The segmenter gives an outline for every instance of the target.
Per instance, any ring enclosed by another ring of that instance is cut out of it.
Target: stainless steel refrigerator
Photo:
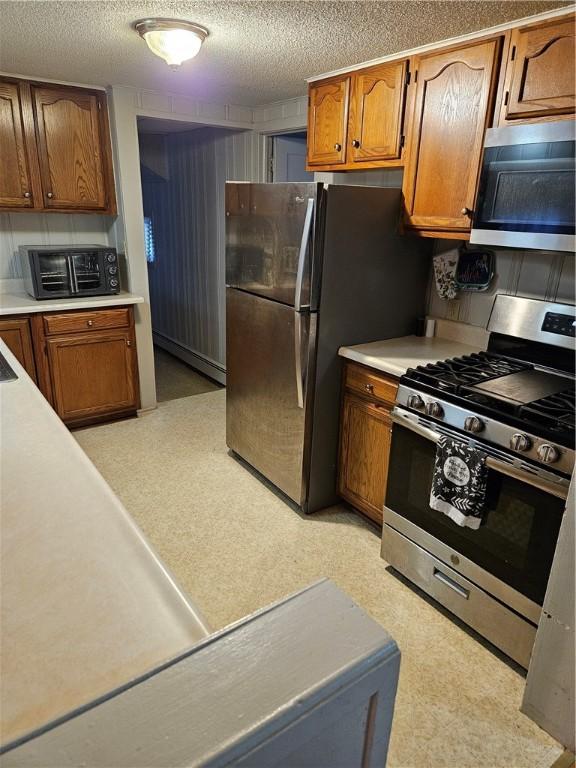
[[[258,184],[230,182],[226,186],[226,262],[227,396],[226,429],[228,446],[304,510],[312,512],[335,503],[341,380],[341,361],[337,353],[340,346],[414,334],[418,316],[424,314],[431,240],[398,235],[402,191],[397,189],[303,183]]]

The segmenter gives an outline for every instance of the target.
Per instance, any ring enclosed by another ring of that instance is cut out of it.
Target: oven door
[[[478,530],[458,526],[447,516],[431,508],[429,502],[437,444],[440,434],[436,426],[415,415],[396,408],[393,412],[393,431],[384,516],[384,521],[421,547],[445,562],[489,593],[537,624],[547,584],[565,504],[567,481],[554,482],[552,474],[544,472],[547,478],[533,474],[496,456],[499,452],[471,440],[467,441],[488,452],[487,508],[483,522]],[[442,433],[461,439],[460,435],[442,427]]]
[[[573,121],[560,121],[556,123],[528,124],[487,130],[476,210],[470,242],[478,244],[571,251],[575,250],[575,142]]]

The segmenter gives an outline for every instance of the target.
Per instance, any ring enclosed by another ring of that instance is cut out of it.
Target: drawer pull
[[[373,385],[369,383],[365,383],[364,387],[367,392],[372,393],[374,392],[374,387]]]
[[[87,321],[87,325],[90,327],[92,327],[94,325],[94,321],[90,319],[90,320]]]
[[[458,594],[465,599],[469,599],[470,592],[455,581],[435,567],[434,566],[433,576],[442,583],[450,588]]]

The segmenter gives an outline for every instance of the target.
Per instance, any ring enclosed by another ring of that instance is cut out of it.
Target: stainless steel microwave
[[[99,245],[81,246],[20,246],[19,250],[25,287],[28,293],[37,299],[116,294],[120,289],[120,281],[116,249]]]
[[[575,251],[575,124],[573,120],[517,125],[488,129],[486,133],[479,188],[470,241],[477,244],[565,251]]]

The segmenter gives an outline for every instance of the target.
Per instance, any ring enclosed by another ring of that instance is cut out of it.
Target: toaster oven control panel
[[[560,313],[547,312],[545,315],[541,330],[547,332],[570,337],[576,337],[576,317],[573,315],[567,315]]]

